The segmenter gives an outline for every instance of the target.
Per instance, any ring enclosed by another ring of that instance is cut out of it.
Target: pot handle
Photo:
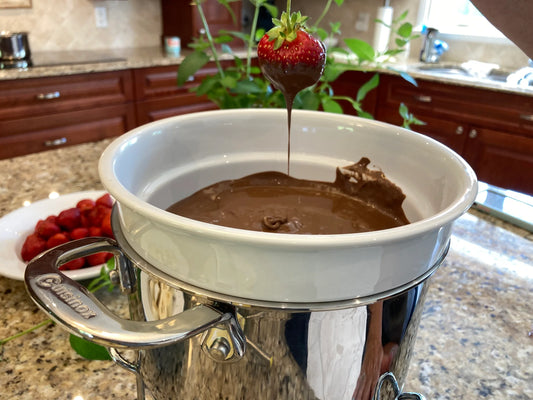
[[[120,318],[110,311],[83,286],[58,270],[59,266],[74,259],[101,252],[112,252],[115,257],[116,268],[121,275],[126,269],[121,266],[130,262],[113,239],[92,237],[72,241],[48,250],[30,261],[25,271],[25,282],[27,290],[34,301],[42,309],[55,321],[59,323],[72,333],[85,339],[108,347],[127,348],[146,348],[157,347],[189,338],[219,324],[229,325],[230,331],[234,331],[234,316],[230,313],[224,313],[216,309],[203,305],[199,305],[169,318],[155,321],[135,321]],[[238,348],[243,347],[238,343],[234,343]]]
[[[381,398],[381,394],[380,394],[383,384],[388,381],[392,387],[394,398],[394,400],[425,400],[425,398],[422,394],[414,392],[401,392],[400,388],[396,379],[392,372],[387,372],[381,375],[376,386],[376,389],[372,398],[372,400],[378,400]]]

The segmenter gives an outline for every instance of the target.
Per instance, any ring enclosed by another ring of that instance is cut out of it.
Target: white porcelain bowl
[[[196,113],[166,119],[142,126],[118,138],[103,153],[98,167],[102,183],[118,202],[121,228],[129,245],[158,270],[189,284],[222,294],[265,301],[286,302],[319,302],[347,300],[379,293],[404,285],[421,276],[443,256],[449,241],[452,222],[472,206],[477,190],[476,177],[467,163],[450,149],[427,137],[399,127],[355,117],[321,112],[295,111],[292,120],[290,172],[294,177],[333,181],[336,167],[348,165],[366,156],[394,182],[401,187],[406,195],[404,209],[411,224],[391,229],[366,233],[334,235],[294,235],[247,231],[208,224],[175,215],[163,210],[173,203],[212,183],[267,170],[287,171],[287,113],[280,109],[245,109]]]

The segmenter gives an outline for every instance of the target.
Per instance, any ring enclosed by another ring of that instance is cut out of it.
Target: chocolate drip
[[[287,175],[290,175],[290,163],[291,121],[294,99],[299,92],[304,89],[315,84],[320,78],[324,69],[311,66],[305,63],[291,64],[281,63],[273,63],[261,64],[261,70],[264,75],[274,86],[274,87],[282,92],[284,96],[287,110],[288,122],[288,138],[287,161]]]

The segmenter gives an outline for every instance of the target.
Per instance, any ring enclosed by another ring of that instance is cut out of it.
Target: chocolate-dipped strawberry
[[[280,20],[274,19],[275,27],[270,30],[263,36],[258,45],[258,60],[264,76],[272,83],[274,87],[282,91],[286,99],[287,105],[290,109],[295,96],[298,92],[314,84],[319,80],[324,68],[326,60],[326,51],[322,42],[311,35],[305,30],[305,22],[308,17],[302,17],[300,12],[291,14],[283,12]]]
[[[318,82],[324,69],[326,60],[326,50],[321,41],[315,38],[306,31],[304,24],[307,18],[302,16],[300,12],[290,14],[290,0],[288,0],[287,12],[282,13],[280,20],[273,19],[275,26],[264,35],[258,45],[258,61],[263,74],[272,84],[275,88],[281,91],[285,97],[288,114],[288,143],[287,174],[290,174],[290,134],[292,107],[294,99],[298,92]]]

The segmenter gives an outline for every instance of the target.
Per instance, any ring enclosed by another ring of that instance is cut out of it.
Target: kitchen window
[[[471,39],[475,38],[492,40],[497,39],[506,40],[503,34],[492,25],[477,9],[469,0],[422,0],[419,14],[420,18],[420,25],[424,25],[438,29],[441,34],[453,36],[458,39],[467,37]]]

